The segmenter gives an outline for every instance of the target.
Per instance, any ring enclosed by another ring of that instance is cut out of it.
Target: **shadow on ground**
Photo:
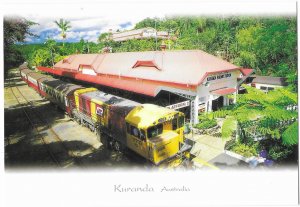
[[[69,169],[80,168],[84,169],[89,168],[107,168],[111,169],[130,168],[144,168],[146,163],[145,159],[137,158],[130,152],[122,153],[113,151],[106,149],[102,146],[97,149],[92,148],[90,145],[80,141],[71,141],[55,142],[48,144],[38,143],[36,136],[29,133],[17,142],[8,144],[5,148],[5,166],[6,170],[17,169],[34,169],[39,168],[64,169],[62,168]],[[79,154],[90,149],[90,153],[83,156]]]
[[[56,120],[61,119],[65,117],[64,113],[59,112],[53,107],[51,103],[46,100],[40,100],[34,102],[35,106],[30,106],[29,104],[19,105],[15,107],[11,107],[4,110],[4,122],[5,128],[4,126],[5,137],[8,137],[16,133],[25,131],[30,128],[32,129],[33,127],[24,113],[26,112],[33,123],[37,127],[41,127],[48,128],[45,125],[44,120],[41,120],[41,117],[47,117],[47,121],[48,125],[52,125]]]

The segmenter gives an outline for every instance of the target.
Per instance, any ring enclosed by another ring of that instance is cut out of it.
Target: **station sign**
[[[174,110],[182,108],[189,106],[190,106],[190,101],[185,101],[183,102],[182,102],[175,104],[167,106],[165,107],[173,110]]]
[[[226,73],[224,74],[220,74],[212,76],[207,77],[207,81],[212,81],[221,79],[226,78],[227,78],[231,77],[231,73]]]

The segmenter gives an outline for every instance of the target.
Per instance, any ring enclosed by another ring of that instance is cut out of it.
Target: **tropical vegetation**
[[[6,76],[10,68],[14,67],[19,65],[26,60],[26,59],[22,50],[22,48],[16,46],[16,43],[20,42],[24,42],[27,36],[36,36],[30,32],[30,27],[36,23],[27,20],[23,18],[17,18],[5,17],[4,20],[3,24],[4,34],[4,67],[4,75]]]
[[[232,151],[236,150],[241,152],[247,148],[253,149],[254,144],[256,150],[251,150],[251,155],[256,153],[262,149],[267,149],[271,157],[276,160],[284,159],[294,152],[298,144],[298,110],[292,110],[292,106],[298,106],[297,94],[286,88],[282,88],[276,89],[267,93],[252,87],[245,85],[242,86],[246,88],[247,93],[238,95],[236,104],[223,109],[221,114],[219,111],[213,112],[208,115],[211,119],[223,117],[224,121],[221,129],[223,139],[231,139],[234,133],[239,135],[236,143],[232,147]],[[262,140],[258,142],[257,140]]]

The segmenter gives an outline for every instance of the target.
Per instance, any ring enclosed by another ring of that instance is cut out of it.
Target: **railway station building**
[[[92,54],[77,54],[71,55],[55,64],[53,68],[49,68],[40,66],[38,70],[59,76],[63,76],[85,82],[127,91],[131,92],[137,95],[144,95],[152,97],[157,97],[160,93],[167,92],[184,98],[185,101],[178,103],[174,103],[166,107],[174,109],[179,109],[185,107],[189,107],[190,122],[194,124],[198,122],[198,114],[202,112],[207,112],[216,110],[222,106],[236,103],[236,95],[242,82],[253,73],[253,69],[242,68],[200,50],[180,50],[176,51],[155,51],[114,53]]]

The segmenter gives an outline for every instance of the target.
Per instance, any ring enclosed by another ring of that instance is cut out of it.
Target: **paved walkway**
[[[221,138],[208,135],[189,134],[187,137],[188,137],[194,141],[195,141],[195,144],[192,149],[190,153],[197,157],[192,160],[196,168],[201,168],[219,169],[218,167],[211,163],[209,162],[220,155],[224,153],[224,147],[226,142],[221,139]]]

